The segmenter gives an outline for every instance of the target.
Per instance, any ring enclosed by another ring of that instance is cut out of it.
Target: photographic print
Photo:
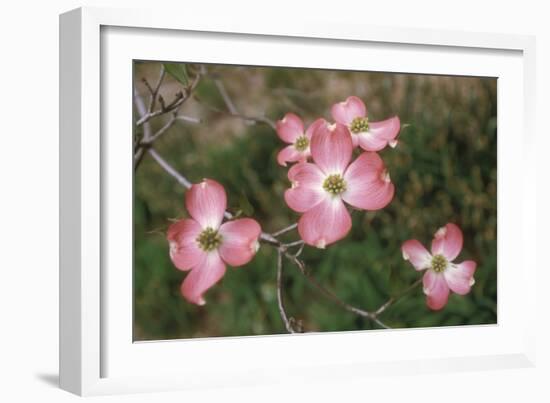
[[[134,106],[133,137],[134,341],[238,336],[493,324],[497,323],[497,78],[472,77],[278,67],[242,66],[134,60],[133,102]]]

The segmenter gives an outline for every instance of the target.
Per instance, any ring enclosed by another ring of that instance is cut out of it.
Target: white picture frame
[[[536,232],[534,177],[511,171],[510,164],[518,154],[526,164],[534,154],[533,121],[535,81],[535,38],[527,36],[410,29],[402,27],[374,27],[350,23],[329,23],[312,19],[289,20],[283,25],[265,20],[248,21],[202,17],[182,19],[170,12],[84,8],[61,15],[60,25],[60,383],[62,388],[80,395],[127,393],[278,382],[290,383],[312,379],[339,379],[385,373],[398,374],[533,366],[535,361],[534,326],[536,267],[533,236]],[[131,284],[127,282],[131,266],[131,218],[127,206],[131,192],[131,153],[123,154],[132,137],[114,136],[109,133],[131,133],[131,94],[128,79],[131,69],[128,59],[185,60],[181,47],[174,46],[184,40],[194,58],[203,62],[361,69],[438,74],[481,75],[499,77],[498,222],[499,299],[498,325],[488,326],[272,336],[133,343],[131,336]],[[351,48],[379,55],[367,63],[359,58],[352,66],[344,54]],[[332,54],[340,52],[344,58],[320,58],[321,52],[312,52],[313,46]],[[512,304],[512,292],[520,287],[523,297]],[[114,249],[108,240],[115,239],[123,245]],[[114,262],[125,270],[109,271]],[[307,60],[299,52],[311,52]],[[185,360],[173,360],[177,356],[185,356]],[[110,158],[116,153],[117,164]],[[523,192],[516,191],[519,182]]]

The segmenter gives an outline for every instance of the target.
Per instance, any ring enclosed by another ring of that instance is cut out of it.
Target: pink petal
[[[431,261],[432,257],[426,249],[419,241],[415,240],[408,240],[404,242],[401,248],[404,260],[409,260],[417,271],[420,271],[431,267]]]
[[[441,228],[435,233],[431,248],[433,255],[442,254],[450,263],[457,257],[461,250],[463,245],[463,237],[462,232],[459,227],[449,222],[446,226]]]
[[[397,136],[400,130],[400,121],[399,117],[395,116],[394,117],[387,119],[383,121],[373,122],[369,122],[369,131],[374,137],[387,140],[387,141],[394,140]]]
[[[342,174],[352,158],[353,147],[350,133],[346,126],[336,123],[332,125],[326,123],[318,126],[313,135],[311,141],[311,152],[313,159],[325,174],[333,174],[337,173]]]
[[[367,115],[367,111],[365,105],[361,99],[355,96],[349,96],[345,101],[334,104],[331,109],[331,113],[335,121],[342,124],[347,125],[351,124],[354,118],[359,117],[364,117]]]
[[[352,144],[354,149],[359,146],[359,135],[355,134],[350,132],[352,141]]]
[[[190,271],[183,282],[180,289],[183,296],[190,302],[199,305],[204,305],[205,301],[203,297],[204,293],[221,279],[225,273],[226,267],[217,252],[211,252],[204,255],[204,258],[200,264]]]
[[[473,276],[476,269],[476,263],[473,261],[465,261],[459,264],[451,264],[443,273],[449,287],[452,291],[460,295],[468,294],[474,282]]]
[[[219,233],[222,237],[222,242],[219,248],[219,253],[223,261],[234,267],[243,265],[247,263],[253,258],[259,247],[258,239],[261,233],[260,225],[254,220],[249,218],[245,218],[227,222],[220,226]]]
[[[218,228],[223,218],[226,208],[227,200],[225,190],[218,182],[208,179],[204,179],[201,183],[192,185],[186,196],[186,207],[192,217],[201,224],[203,228],[210,227],[214,229]]]
[[[183,219],[173,224],[168,228],[167,239],[169,241],[170,251],[169,251],[172,262],[177,268],[184,271],[191,269],[201,262],[205,253],[198,245],[196,240],[202,230],[201,226],[197,221],[190,219]]]
[[[280,138],[284,141],[292,145],[296,139],[300,136],[304,134],[304,126],[302,120],[298,116],[293,113],[287,113],[282,120],[276,121],[276,130]]]
[[[324,176],[320,169],[314,164],[310,163],[299,163],[289,168],[288,177],[292,184],[292,188],[285,191],[284,197],[288,206],[295,211],[302,213],[314,207],[322,201],[326,194],[322,188]]]
[[[317,128],[321,125],[326,124],[328,124],[326,120],[322,118],[319,118],[316,120],[311,124],[310,124],[305,133],[306,137],[309,139],[311,139],[313,134]]]
[[[344,175],[347,186],[346,191],[341,195],[344,201],[357,208],[369,210],[378,210],[388,205],[394,196],[395,188],[390,179],[382,160],[377,153],[364,152],[348,167]]]
[[[427,270],[424,275],[423,280],[424,293],[427,295],[427,304],[430,309],[435,310],[441,309],[447,304],[449,295],[449,288],[443,274],[434,272],[433,270]]]
[[[379,151],[389,145],[393,148],[397,145],[396,138],[400,129],[400,121],[398,117],[391,117],[393,118],[378,122],[369,122],[369,127],[368,131],[357,134],[359,138],[359,144],[365,151]]]
[[[310,154],[309,148],[301,152],[295,149],[294,145],[289,145],[284,148],[278,153],[277,158],[278,163],[282,166],[286,166],[287,162],[306,161]]]
[[[324,248],[328,245],[337,241],[345,237],[351,229],[351,218],[341,199],[337,197],[333,198],[329,197],[324,199],[321,203],[304,213],[298,223],[298,230],[301,237],[307,244],[319,248]]]
[[[388,145],[388,141],[382,138],[376,137],[369,131],[366,132],[359,133],[355,135],[358,139],[359,146],[363,149],[367,151],[379,151],[383,149]]]

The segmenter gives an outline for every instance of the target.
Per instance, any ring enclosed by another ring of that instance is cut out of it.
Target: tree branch
[[[279,248],[277,251],[277,296],[279,312],[285,326],[286,330],[290,333],[296,333],[288,317],[284,307],[282,291],[283,287],[282,283],[283,267],[282,257],[284,252]]]
[[[159,76],[157,83],[154,89],[149,91],[151,91],[151,97],[149,106],[148,111],[149,113],[153,112],[154,108],[155,108],[156,100],[160,87],[165,76],[165,71],[164,66],[165,65],[161,64]],[[149,85],[148,88],[150,88]]]
[[[389,329],[391,328],[377,318],[377,314],[374,312],[367,311],[356,307],[349,304],[340,299],[337,295],[323,286],[313,277],[309,274],[304,263],[294,255],[286,253],[285,256],[291,261],[292,261],[306,279],[326,297],[350,312],[369,319],[373,321],[383,328]]]
[[[185,102],[190,98],[200,81],[201,77],[200,71],[195,77],[192,83],[186,90],[186,94],[179,93],[173,101],[173,102],[168,105],[164,105],[164,101],[160,97],[158,102],[161,102],[161,108],[155,111],[149,112],[141,116],[141,118],[136,122],[136,126],[140,126],[147,122],[151,119],[158,116],[168,113],[177,109]]]
[[[149,153],[162,168],[169,174],[178,181],[181,185],[187,189],[191,189],[192,183],[188,179],[181,175],[169,164],[151,147],[148,151]]]
[[[387,302],[386,302],[375,311],[375,315],[378,316],[381,314],[389,307],[402,297],[417,287],[421,284],[422,284],[422,278],[421,278],[417,280],[404,290],[399,293],[395,296],[389,298]]]
[[[259,124],[266,124],[274,130],[276,130],[276,124],[270,119],[264,116],[251,116],[239,113],[238,112],[224,111],[213,106],[209,105],[205,103],[201,100],[196,97],[195,96],[195,100],[205,107],[216,113],[222,114],[228,117],[236,118],[241,119]]]
[[[298,224],[296,223],[294,223],[272,234],[275,237],[277,237],[295,229],[295,227],[296,229]]]

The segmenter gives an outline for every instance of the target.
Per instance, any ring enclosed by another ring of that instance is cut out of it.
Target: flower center
[[[333,195],[338,195],[342,193],[347,189],[347,185],[343,177],[339,174],[332,174],[327,177],[324,181],[323,185],[323,189],[329,193]]]
[[[445,257],[441,255],[436,255],[432,257],[431,266],[434,271],[438,273],[442,272],[447,268],[448,264],[448,263]]]
[[[350,127],[350,131],[355,134],[368,131],[369,126],[367,117],[355,117],[351,123]]]
[[[208,252],[214,250],[218,248],[222,241],[222,236],[215,230],[210,227],[208,227],[202,231],[196,239],[196,241],[201,249]]]
[[[309,141],[307,137],[304,134],[296,139],[294,146],[296,150],[301,152],[306,150],[309,145]]]

